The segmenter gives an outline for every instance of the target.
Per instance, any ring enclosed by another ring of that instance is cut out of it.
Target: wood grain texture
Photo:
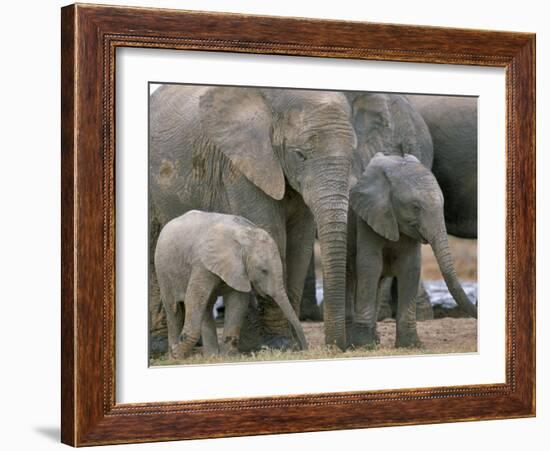
[[[532,416],[535,412],[535,75],[535,38],[532,34],[288,18],[87,5],[74,5],[62,8],[62,440],[72,446],[324,430]],[[117,47],[143,47],[382,60],[505,67],[507,104],[506,333],[506,380],[505,384],[344,393],[190,402],[183,401],[125,405],[115,403],[115,184],[114,99],[116,52]]]
[[[75,266],[74,251],[76,241],[75,237],[74,194],[75,169],[74,164],[76,146],[74,141],[75,119],[75,66],[74,51],[75,47],[74,8],[67,8],[62,10],[62,19],[61,38],[62,42],[61,57],[61,163],[61,254],[62,260],[61,279],[61,384],[62,388],[61,407],[61,439],[64,443],[75,444],[75,412],[76,402],[75,393],[76,387],[74,374],[75,354],[75,334],[74,321],[76,313],[74,306],[75,297],[74,292],[74,278]]]

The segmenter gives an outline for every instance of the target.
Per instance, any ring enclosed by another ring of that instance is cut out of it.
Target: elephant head
[[[378,234],[391,241],[397,241],[401,233],[425,244],[429,243],[433,250],[448,288],[460,308],[473,317],[477,317],[477,309],[469,300],[458,281],[449,247],[443,212],[443,196],[434,175],[412,155],[398,156],[389,156],[377,153],[367,167],[363,175],[350,193],[350,202],[355,212]]]
[[[422,117],[404,96],[396,94],[361,92],[348,92],[347,96],[352,108],[353,123],[357,136],[358,141],[357,152],[364,168],[377,152],[382,152],[386,154],[400,155],[411,154],[420,160],[426,167],[431,168],[433,160],[433,146],[431,136],[428,128]]]
[[[256,293],[273,301],[279,306],[295,330],[301,349],[307,349],[307,344],[302,327],[285,291],[281,258],[276,244],[269,234],[243,218],[235,217],[233,226],[229,226],[225,223],[218,224],[212,228],[204,239],[204,246],[198,246],[201,250],[200,259],[204,266],[219,277],[230,287],[240,292],[249,292],[253,289]]]
[[[253,183],[265,193],[275,199],[282,199],[286,190],[292,189],[300,194],[314,216],[321,245],[325,306],[325,334],[327,344],[335,344],[344,349],[346,345],[345,334],[345,299],[346,235],[350,172],[352,152],[356,144],[356,137],[351,122],[351,110],[345,95],[335,92],[268,89],[263,90],[224,87],[207,89],[200,99],[201,123],[205,133],[241,172]]]

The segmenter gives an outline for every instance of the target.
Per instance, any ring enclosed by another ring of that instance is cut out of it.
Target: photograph
[[[478,228],[478,96],[306,89],[245,86],[184,84],[150,81],[148,85],[148,271],[148,366],[407,356],[478,352],[477,292]]]

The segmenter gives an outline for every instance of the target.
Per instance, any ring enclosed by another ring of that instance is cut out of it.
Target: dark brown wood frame
[[[86,5],[77,4],[62,8],[62,344],[62,403],[61,434],[63,442],[73,446],[311,431],[534,416],[535,412],[535,38],[534,34],[350,22]],[[186,401],[140,404],[117,404],[115,398],[115,309],[115,139],[115,52],[118,47],[139,47],[264,54],[272,54],[502,67],[506,69],[507,166],[506,181],[506,380],[503,384],[410,389],[190,402]]]

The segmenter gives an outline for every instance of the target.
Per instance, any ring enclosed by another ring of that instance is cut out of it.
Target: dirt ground
[[[306,322],[302,323],[309,347],[307,351],[279,351],[265,350],[247,355],[203,357],[198,348],[195,354],[186,359],[181,361],[169,359],[165,356],[150,360],[150,366],[166,365],[197,364],[207,364],[285,360],[298,360],[387,356],[431,354],[464,353],[477,352],[477,320],[470,318],[442,318],[417,323],[418,334],[422,344],[421,348],[405,349],[394,349],[395,331],[395,320],[387,320],[377,323],[381,341],[380,345],[374,349],[359,349],[349,350],[343,353],[335,349],[327,348],[324,344],[324,334],[323,323]],[[221,335],[221,327],[217,330]]]

